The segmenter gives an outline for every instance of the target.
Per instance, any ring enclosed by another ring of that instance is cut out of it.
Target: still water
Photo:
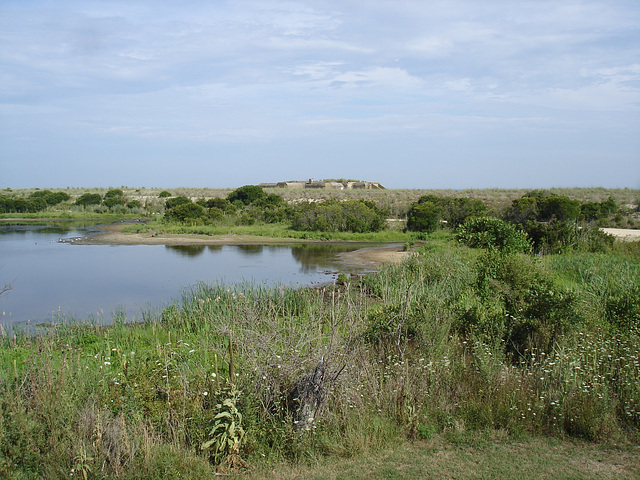
[[[338,271],[345,272],[337,257],[338,253],[359,248],[351,245],[290,245],[286,246],[258,245],[241,246],[75,245],[59,241],[94,233],[95,227],[74,225],[0,225],[0,287],[10,283],[13,289],[0,297],[0,325],[7,331],[25,326],[57,321],[60,317],[109,323],[114,313],[125,313],[129,320],[141,320],[144,312],[157,311],[179,299],[182,289],[200,282],[223,282],[228,284],[250,282],[258,284],[303,286],[331,282]]]

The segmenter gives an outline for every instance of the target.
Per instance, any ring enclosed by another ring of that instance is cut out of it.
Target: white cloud
[[[213,147],[231,141],[241,144],[280,142],[278,156],[292,140],[340,145],[348,135],[369,136],[371,144],[402,137],[408,155],[419,155],[424,139],[473,137],[482,131],[531,132],[520,148],[539,152],[555,127],[583,133],[603,145],[612,143],[607,131],[629,132],[630,120],[640,117],[640,6],[637,2],[524,0],[516,2],[457,0],[308,1],[254,0],[231,2],[138,0],[102,2],[93,0],[59,2],[54,10],[47,1],[0,2],[0,131],[3,156],[19,155],[15,137],[45,138],[80,134],[92,139],[134,138],[151,149],[164,138],[190,149],[194,142]],[[625,158],[639,158],[637,142],[617,140],[616,146]],[[476,152],[465,152],[462,141],[447,151],[463,162]],[[34,142],[31,149],[56,150]],[[570,144],[554,143],[569,152]]]

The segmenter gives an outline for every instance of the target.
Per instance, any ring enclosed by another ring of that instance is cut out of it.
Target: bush
[[[553,222],[549,223],[533,222],[528,222],[525,229],[532,240],[535,251],[547,254],[552,253],[560,253],[572,250],[598,252],[605,252],[611,249],[615,240],[614,237],[603,232],[597,228],[593,228],[587,225],[581,225],[576,222]]]
[[[167,209],[171,209],[181,205],[190,204],[193,202],[188,198],[184,196],[177,196],[179,197],[170,198],[166,200],[165,204],[165,208]]]
[[[105,200],[109,198],[119,198],[124,197],[124,192],[120,189],[110,189],[105,193],[104,198]]]
[[[230,214],[235,213],[236,209],[233,203],[231,203],[228,199],[224,198],[213,198],[205,201],[203,206],[210,209],[215,208],[225,213]]]
[[[418,201],[412,204],[408,216],[407,228],[412,231],[427,232],[435,231],[438,227],[441,221],[450,227],[455,228],[469,218],[481,216],[486,214],[487,208],[482,201],[465,197],[438,197],[434,195],[426,195],[421,197]]]
[[[40,198],[44,200],[48,205],[56,205],[62,202],[70,199],[70,197],[67,193],[63,192],[52,192],[49,190],[41,190],[34,192],[30,195],[30,199]]]
[[[329,200],[319,204],[302,204],[292,214],[292,228],[296,230],[309,231],[336,232],[350,232],[359,233],[381,231],[386,225],[385,214],[370,202],[352,200],[343,202],[333,200]]]
[[[28,199],[20,198],[14,198],[2,195],[0,195],[0,213],[31,213],[41,211],[46,209],[48,205],[42,197],[37,197]]]
[[[120,197],[113,196],[109,197],[106,197],[103,202],[104,205],[110,208],[116,207],[117,206],[121,206],[125,205],[126,201],[124,197]]]
[[[75,204],[81,206],[100,205],[102,202],[102,198],[100,194],[85,193],[76,200]]]
[[[531,242],[527,234],[523,231],[519,230],[513,225],[493,217],[482,217],[469,220],[459,227],[456,234],[457,240],[473,248],[480,248],[495,249],[507,253],[521,252],[526,253],[531,252]]]
[[[247,185],[237,189],[232,192],[227,196],[227,200],[232,203],[239,201],[245,205],[249,205],[257,200],[267,196],[261,187],[253,185]]]
[[[165,215],[166,219],[170,220],[183,222],[189,220],[196,220],[205,215],[205,211],[203,207],[194,203],[188,202],[174,207],[168,210]]]
[[[172,195],[169,191],[163,190],[158,196],[158,198],[167,198],[172,196]]]
[[[409,231],[413,231],[429,233],[433,232],[439,227],[442,209],[434,204],[433,202],[428,201],[426,202],[413,204],[407,216],[407,228]]]
[[[497,252],[489,252],[478,259],[476,287],[483,304],[491,305],[497,301],[501,306],[504,313],[497,320],[504,325],[503,339],[509,350],[514,353],[522,353],[525,349],[539,348],[543,351],[550,351],[560,334],[564,333],[568,326],[578,320],[575,311],[575,296],[557,287],[535,258],[519,254],[504,254]]]
[[[538,190],[528,193],[519,199],[515,199],[505,213],[505,219],[510,222],[520,225],[524,225],[530,221],[544,222],[559,221],[577,220],[581,213],[580,203],[565,196],[553,194],[546,191]]]

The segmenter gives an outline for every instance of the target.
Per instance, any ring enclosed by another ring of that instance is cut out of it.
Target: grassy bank
[[[432,189],[343,190],[321,189],[275,189],[265,189],[266,192],[281,195],[288,203],[313,202],[330,199],[347,200],[370,200],[389,213],[391,218],[401,218],[406,214],[412,203],[417,201],[421,196],[431,194],[444,197],[466,197],[483,201],[493,214],[502,211],[515,199],[519,198],[529,191],[525,189],[474,189],[454,190]],[[640,199],[640,189],[610,189],[595,187],[593,188],[553,188],[548,190],[553,194],[562,195],[583,202],[601,202],[611,196],[620,204],[637,204]],[[120,188],[127,199],[139,201],[146,212],[161,212],[165,200],[159,196],[164,188],[138,188],[122,186]],[[185,196],[193,200],[202,199],[225,198],[234,188],[192,188],[182,187],[169,189],[172,196]],[[54,190],[64,192],[71,196],[71,203],[85,193],[104,195],[109,190],[105,188],[69,188]],[[58,206],[50,208],[42,214],[68,211],[83,214],[92,213],[96,208],[71,206],[66,202]],[[38,190],[32,189],[5,189],[0,194],[27,197]],[[141,211],[135,213],[140,214],[145,213]]]
[[[405,233],[399,229],[393,228],[377,232],[358,233],[348,232],[321,232],[292,230],[287,224],[281,223],[242,225],[220,223],[215,225],[200,225],[174,224],[157,221],[144,224],[128,225],[121,230],[126,233],[137,233],[157,235],[162,234],[183,234],[217,236],[231,235],[265,237],[272,239],[314,241],[344,241],[380,243],[387,242],[405,242],[418,240],[419,235],[415,233]]]
[[[540,442],[561,441],[559,449],[582,449],[563,442],[573,439],[587,441],[586,452],[600,449],[596,445],[624,445],[613,453],[624,459],[620,472],[630,478],[637,472],[640,425],[640,299],[640,261],[629,256],[580,253],[537,258],[521,254],[497,255],[456,245],[442,237],[422,247],[421,253],[400,266],[386,266],[376,274],[321,289],[266,288],[253,285],[196,285],[185,289],[181,300],[163,311],[147,313],[144,323],[131,325],[122,317],[110,328],[61,324],[42,336],[3,336],[0,340],[0,476],[12,478],[168,478],[209,478],[212,468],[228,472],[253,471],[254,478],[274,477],[360,478],[360,465],[371,465],[373,478],[400,477],[424,466],[438,472],[457,470],[466,444],[483,468],[507,479],[510,472],[493,470],[487,458],[518,450],[534,473],[539,463]],[[443,455],[436,464],[424,458],[422,448]],[[530,449],[516,446],[528,438],[537,439]]]

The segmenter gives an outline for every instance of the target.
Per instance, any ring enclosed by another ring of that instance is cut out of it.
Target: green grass
[[[565,441],[541,437],[513,439],[499,431],[463,435],[463,441],[442,435],[427,441],[407,442],[393,448],[385,449],[366,455],[359,455],[349,458],[318,458],[301,465],[279,464],[272,467],[261,467],[243,477],[252,480],[271,478],[331,480],[384,479],[485,479],[508,480],[515,479],[530,480],[547,479],[634,479],[640,477],[640,453],[637,447],[600,446],[578,441]]]
[[[511,201],[522,196],[530,190],[523,189],[467,189],[461,190],[439,189],[408,189],[362,190],[300,189],[267,189],[267,193],[276,193],[289,202],[329,199],[372,200],[380,207],[389,211],[391,218],[399,218],[406,215],[411,203],[417,201],[422,195],[433,194],[447,197],[462,196],[481,200],[486,203],[492,212],[497,212],[509,205]],[[637,205],[640,200],[640,190],[636,189],[574,188],[551,188],[551,192],[584,202],[592,201],[601,202],[612,196],[620,203]],[[122,189],[127,199],[140,201],[153,209],[159,207],[163,201],[157,197],[164,188],[123,187],[117,187]],[[175,196],[185,196],[195,200],[202,198],[206,199],[219,197],[224,198],[236,188],[181,188],[166,189]],[[62,190],[72,196],[72,201],[84,193],[97,193],[104,195],[108,188],[69,188]],[[4,191],[0,193],[23,196],[27,196],[35,191],[34,189],[16,189],[10,192]]]
[[[52,219],[59,220],[106,220],[113,221],[139,218],[140,214],[105,213],[97,213],[84,211],[52,210],[41,211],[43,212],[31,213],[4,213],[0,214],[0,218],[18,222],[22,220],[45,221]]]
[[[404,242],[418,238],[418,234],[406,233],[396,229],[391,229],[378,232],[362,233],[338,232],[308,232],[291,230],[286,224],[272,224],[236,225],[231,224],[201,225],[181,225],[165,223],[159,221],[146,224],[131,225],[124,227],[123,232],[140,233],[171,234],[183,234],[206,235],[212,236],[219,235],[255,236],[286,241],[296,240],[301,241],[343,241],[381,243],[386,242]]]
[[[445,232],[427,238],[418,255],[401,265],[388,265],[363,280],[317,289],[294,289],[279,286],[200,284],[185,288],[181,299],[162,311],[147,312],[142,323],[131,324],[121,315],[113,326],[78,325],[62,321],[40,336],[17,335],[0,337],[0,478],[68,478],[71,474],[93,478],[206,478],[213,468],[226,473],[247,463],[253,468],[248,478],[588,478],[633,478],[638,475],[640,422],[640,337],[632,322],[638,306],[627,290],[636,286],[640,263],[625,256],[581,253],[540,259],[523,255],[498,257],[455,244]],[[245,435],[238,454],[226,450],[219,465],[200,446],[207,440],[224,401],[235,397]],[[317,400],[302,408],[305,397]]]

